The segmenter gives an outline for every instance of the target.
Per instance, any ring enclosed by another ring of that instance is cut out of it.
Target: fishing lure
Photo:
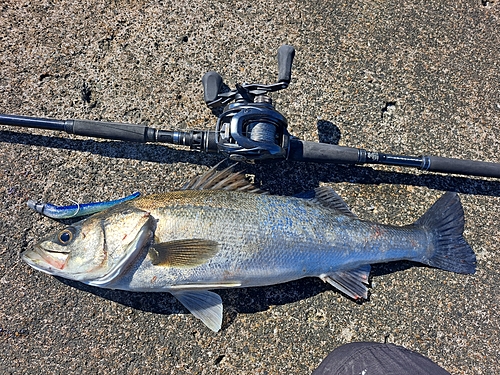
[[[116,200],[97,202],[92,202],[80,204],[76,204],[67,206],[59,206],[48,203],[38,203],[32,200],[28,200],[27,205],[32,209],[48,217],[55,219],[65,219],[90,215],[99,212],[126,201],[134,199],[140,196],[140,192],[134,192],[133,194]]]

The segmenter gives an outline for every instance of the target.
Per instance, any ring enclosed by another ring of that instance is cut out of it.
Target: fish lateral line
[[[169,286],[169,290],[174,290],[172,291],[179,290],[201,290],[218,289],[233,288],[237,288],[242,286],[242,282],[222,282],[218,283],[190,283],[174,285]]]

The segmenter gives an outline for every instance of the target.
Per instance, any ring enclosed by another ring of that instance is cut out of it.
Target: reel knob
[[[221,75],[214,71],[209,71],[202,77],[202,81],[204,93],[204,100],[209,108],[216,108],[222,106],[223,104],[218,95],[222,88],[223,82]]]
[[[295,54],[295,50],[293,46],[287,45],[281,45],[278,50],[278,82],[286,83],[287,87],[291,80],[291,71],[293,60]]]

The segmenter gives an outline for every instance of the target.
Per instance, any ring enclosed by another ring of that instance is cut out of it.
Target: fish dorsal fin
[[[371,267],[370,265],[365,265],[355,269],[335,272],[333,273],[320,275],[320,278],[325,282],[327,282],[343,293],[349,296],[355,300],[361,298],[367,299],[368,291],[367,284],[368,284]]]
[[[220,330],[222,325],[223,309],[221,297],[216,293],[209,291],[174,291],[176,292],[171,292],[182,304],[188,310],[196,317],[202,321],[208,328],[215,332]]]
[[[350,209],[343,199],[331,188],[327,186],[322,186],[317,188],[312,192],[309,193],[309,196],[304,195],[304,197],[317,202],[329,208],[333,209],[346,216],[353,218],[358,218]]]
[[[262,194],[266,194],[267,193],[249,181],[242,172],[232,172],[236,163],[220,171],[216,169],[219,163],[204,174],[193,178],[182,187],[181,190],[216,190],[239,191]]]
[[[153,265],[159,266],[176,267],[192,267],[200,265],[204,263],[214,256],[217,252],[219,247],[218,242],[204,239],[182,239],[180,240],[176,240],[153,244],[149,249],[148,254]]]

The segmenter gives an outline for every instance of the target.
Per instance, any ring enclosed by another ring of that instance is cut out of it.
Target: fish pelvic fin
[[[328,283],[346,295],[356,300],[361,298],[366,299],[368,298],[368,289],[367,285],[369,281],[369,277],[371,266],[369,265],[365,265],[355,269],[340,271],[328,274],[323,274],[319,276],[323,281]]]
[[[424,258],[418,261],[427,265],[456,273],[467,274],[471,274],[475,273],[476,265],[476,257],[474,252],[463,236],[464,224],[464,213],[462,205],[457,194],[453,192],[447,192],[439,199],[434,204],[423,216],[414,223],[414,225],[422,228],[432,236],[431,252],[427,254]]]
[[[222,323],[223,313],[222,298],[217,294],[210,291],[174,291],[170,292],[181,302],[183,306],[191,312],[195,317],[199,319],[210,329],[215,332],[217,332],[221,329]]]

